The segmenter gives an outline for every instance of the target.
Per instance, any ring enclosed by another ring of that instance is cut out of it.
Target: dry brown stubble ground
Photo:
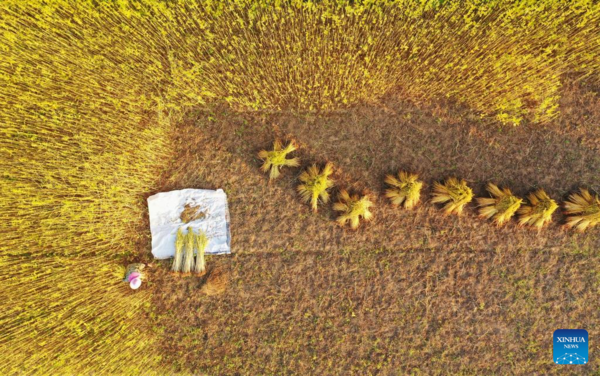
[[[155,263],[149,274],[153,297],[150,325],[160,337],[165,364],[174,365],[176,371],[198,374],[325,374],[330,375],[403,374],[599,374],[599,344],[600,228],[580,235],[560,228],[561,214],[555,214],[555,223],[540,232],[518,228],[514,222],[500,229],[476,217],[473,204],[462,217],[444,217],[428,200],[432,182],[453,175],[467,179],[478,195],[483,195],[485,182],[493,181],[523,195],[541,186],[555,199],[563,199],[578,186],[600,189],[600,99],[585,88],[573,85],[565,89],[560,119],[546,127],[527,125],[506,128],[450,105],[419,106],[390,99],[376,105],[367,104],[345,111],[326,114],[236,113],[224,107],[190,113],[176,134],[177,157],[162,182],[160,191],[185,188],[223,188],[228,193],[231,217],[233,256],[210,257],[207,264],[230,271],[230,286],[224,294],[210,297],[200,293],[201,278],[172,276],[167,262]],[[328,160],[336,165],[337,186],[376,194],[375,220],[354,232],[336,226],[329,204],[314,215],[294,191],[300,169],[288,169],[272,184],[260,170],[256,152],[269,146],[275,137],[296,139],[302,147],[299,153],[303,166]],[[427,184],[422,204],[412,212],[392,208],[382,196],[384,175],[400,169],[418,172]],[[586,328],[590,336],[590,364],[571,368],[552,365],[552,332],[559,328]],[[140,252],[148,258],[149,240],[147,235],[140,244]]]

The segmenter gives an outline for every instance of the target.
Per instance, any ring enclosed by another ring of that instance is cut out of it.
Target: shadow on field
[[[409,103],[389,100],[380,105],[365,105],[339,113],[311,114],[234,113],[223,107],[208,111],[192,112],[178,130],[176,139],[177,159],[164,180],[161,190],[188,188],[224,188],[229,196],[235,252],[255,252],[275,249],[334,250],[346,247],[409,249],[422,247],[481,250],[490,249],[559,249],[573,241],[598,246],[598,229],[579,236],[563,230],[560,225],[563,219],[558,210],[555,214],[555,222],[541,232],[518,228],[514,221],[503,228],[498,228],[476,217],[475,203],[471,204],[463,217],[444,217],[428,200],[433,182],[453,175],[466,179],[478,195],[485,195],[484,186],[489,181],[511,188],[515,194],[523,196],[541,186],[558,202],[579,186],[598,189],[600,130],[597,125],[600,119],[599,100],[588,95],[587,106],[580,103],[577,107],[584,115],[567,106],[568,112],[551,125],[502,126],[464,111],[440,107],[419,108]],[[260,149],[270,147],[274,137],[295,139],[301,146],[299,153],[303,166],[328,161],[335,163],[337,186],[357,191],[369,190],[377,195],[374,220],[354,233],[336,226],[330,205],[324,205],[316,215],[300,201],[295,189],[300,169],[284,169],[281,178],[272,182],[259,170],[260,162],[256,155]],[[384,176],[400,169],[417,172],[426,183],[422,204],[412,212],[392,208],[384,198]],[[583,93],[562,100],[581,101]]]

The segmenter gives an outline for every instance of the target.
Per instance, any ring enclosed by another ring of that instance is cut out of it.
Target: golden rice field
[[[391,97],[423,104],[445,101],[465,108],[500,127],[528,124],[548,125],[561,114],[561,92],[567,82],[600,83],[600,3],[591,0],[534,2],[409,0],[387,1],[290,1],[27,0],[0,1],[0,269],[0,374],[163,374],[173,369],[173,360],[163,354],[156,331],[148,329],[147,315],[153,297],[151,288],[133,292],[121,282],[124,264],[136,260],[139,244],[147,241],[145,197],[159,189],[161,176],[168,175],[179,146],[176,135],[179,123],[188,110],[224,104],[238,112],[314,114],[339,111]]]

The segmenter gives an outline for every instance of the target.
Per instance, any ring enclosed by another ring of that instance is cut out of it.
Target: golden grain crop
[[[476,199],[479,207],[479,216],[488,219],[493,219],[494,223],[501,226],[510,220],[520,207],[522,203],[523,199],[513,195],[509,188],[505,188],[501,189],[496,185],[490,182],[487,186],[487,190],[492,197],[480,197]]]
[[[473,192],[464,179],[460,180],[454,177],[447,178],[444,183],[434,182],[434,190],[431,202],[437,204],[444,204],[443,208],[445,215],[453,214],[461,215],[465,206],[470,203],[473,197]]]
[[[387,175],[384,182],[390,186],[386,191],[386,198],[387,196],[395,207],[401,205],[407,209],[411,209],[416,205],[417,205],[420,199],[420,192],[423,185],[422,181],[418,180],[418,175],[403,171],[400,171],[397,176],[391,175]]]
[[[529,226],[537,228],[539,230],[545,226],[548,223],[552,221],[552,215],[558,207],[558,205],[555,200],[551,199],[543,189],[539,189],[527,195],[528,202],[518,210],[519,218],[519,225],[524,226]]]
[[[194,271],[198,274],[201,274],[205,272],[205,251],[208,244],[209,240],[206,235],[206,234],[203,230],[199,230],[199,233],[195,237],[196,258]]]
[[[321,171],[316,164],[311,166],[300,175],[299,179],[301,183],[297,186],[297,190],[303,200],[310,203],[313,211],[316,212],[318,208],[318,204],[319,200],[324,203],[329,202],[329,194],[328,189],[334,186],[334,181],[330,177],[333,173],[333,164],[327,162]]]
[[[344,226],[349,222],[352,230],[356,230],[360,224],[360,220],[369,221],[374,217],[370,209],[375,205],[371,199],[370,195],[349,194],[347,190],[341,189],[339,196],[339,201],[333,205],[333,210],[341,212],[337,218],[337,222],[342,226]]]
[[[572,193],[564,204],[565,212],[567,216],[566,221],[566,226],[569,228],[574,228],[581,232],[585,231],[587,228],[591,228],[600,224],[600,196],[591,194],[588,189],[581,188],[579,193]]]
[[[160,356],[142,318],[151,298],[143,288],[134,292],[122,281],[121,266],[134,249],[139,227],[145,214],[143,195],[151,191],[164,160],[169,159],[168,138],[169,130],[168,111],[155,88],[161,75],[152,73],[159,46],[151,46],[149,22],[128,18],[115,6],[103,5],[96,8],[84,2],[3,1],[0,5],[0,167],[3,176],[0,191],[0,266],[1,326],[0,337],[0,374],[79,374],[91,372],[101,374],[133,374],[156,369]]]
[[[298,167],[300,161],[298,157],[288,159],[287,156],[298,148],[292,140],[284,148],[279,140],[275,140],[273,146],[273,150],[261,150],[258,154],[259,158],[263,160],[263,164],[260,168],[265,172],[269,172],[269,176],[270,180],[277,179],[280,175],[280,169],[285,166],[292,167]]]
[[[239,0],[235,1],[151,0],[82,1],[70,0],[5,0],[0,3],[0,238],[1,355],[0,373],[55,374],[109,373],[113,374],[164,373],[152,336],[137,315],[150,300],[143,288],[132,293],[115,272],[133,250],[145,207],[143,196],[154,189],[157,176],[172,152],[169,142],[170,120],[190,107],[221,99],[240,109],[331,109],[376,99],[392,91],[419,101],[449,97],[507,123],[518,124],[523,119],[545,122],[557,114],[560,85],[566,77],[598,80],[600,69],[599,3],[591,0],[529,2],[408,0],[364,1]]]

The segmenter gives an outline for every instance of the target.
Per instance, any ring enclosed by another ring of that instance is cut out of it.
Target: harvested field
[[[465,178],[479,196],[484,194],[486,181],[509,186],[520,197],[541,186],[558,202],[579,185],[598,189],[600,132],[589,124],[599,124],[598,99],[585,87],[573,86],[563,100],[576,102],[551,126],[498,127],[452,105],[422,108],[390,98],[381,105],[363,105],[344,112],[321,114],[236,113],[222,107],[190,113],[178,130],[178,155],[170,172],[162,178],[161,190],[185,188],[224,188],[229,195],[234,256],[211,257],[208,262],[231,271],[229,290],[221,295],[208,297],[198,291],[199,279],[175,279],[168,271],[168,264],[158,264],[154,267],[152,326],[160,335],[166,362],[181,371],[204,371],[210,374],[561,374],[565,370],[552,364],[552,332],[558,328],[586,328],[593,339],[599,331],[598,320],[600,279],[599,228],[581,234],[563,229],[561,213],[555,213],[555,222],[540,232],[517,227],[516,220],[501,228],[476,217],[475,203],[469,204],[463,216],[444,216],[428,199],[432,182],[453,175]],[[284,169],[281,178],[270,183],[260,169],[256,151],[269,146],[274,137],[294,138],[300,145],[301,166],[328,161],[335,163],[337,185],[358,191],[368,189],[377,195],[374,220],[355,232],[336,226],[330,204],[324,206],[315,215],[299,198],[295,189],[300,169]],[[400,168],[418,172],[425,181],[423,202],[413,211],[394,209],[384,197],[383,176]],[[576,370],[577,374],[598,372],[598,361],[592,357],[589,364]],[[600,348],[591,341],[590,354],[596,353]]]

